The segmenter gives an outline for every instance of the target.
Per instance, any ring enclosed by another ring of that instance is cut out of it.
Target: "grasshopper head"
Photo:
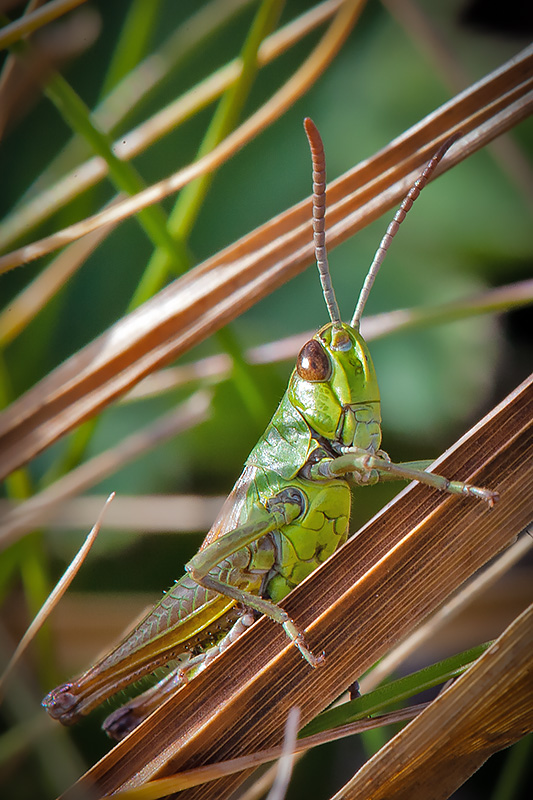
[[[289,394],[291,401],[313,431],[328,442],[335,452],[340,452],[343,447],[359,447],[374,453],[379,447],[381,441],[379,392],[375,370],[366,342],[355,329],[344,323],[334,322],[324,326],[301,349],[289,386]]]

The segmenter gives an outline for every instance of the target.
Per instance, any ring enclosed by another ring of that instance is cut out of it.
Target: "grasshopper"
[[[154,686],[111,714],[102,725],[111,738],[121,739],[152,712],[170,694],[203,669],[253,623],[257,615],[264,614],[283,626],[287,635],[312,667],[319,667],[325,655],[311,652],[302,632],[278,603],[347,540],[351,506],[350,485],[367,486],[386,479],[416,480],[438,490],[482,499],[491,507],[498,498],[497,493],[424,471],[420,462],[394,463],[381,448],[381,421],[379,387],[369,349],[359,331],[362,313],[378,270],[391,241],[407,213],[453,140],[448,140],[431,159],[402,202],[384,236],[368,271],[350,324],[342,323],[330,276],[325,245],[325,161],[323,143],[313,122],[306,118],[304,125],[311,151],[313,167],[313,234],[316,260],[330,320],[301,349],[287,389],[267,429],[249,455],[243,471],[198,552],[185,567],[186,573],[122,642],[79,677],[52,690],[42,702],[49,714],[69,726],[117,691],[164,664],[172,666],[168,674]]]

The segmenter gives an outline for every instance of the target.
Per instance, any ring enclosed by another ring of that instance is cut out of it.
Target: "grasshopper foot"
[[[173,669],[156,684],[120,708],[111,713],[103,722],[102,728],[109,737],[118,741],[122,740],[156,709],[166,698],[172,694],[182,685],[187,683],[188,677],[188,671],[205,659],[203,654],[195,659],[190,659],[183,664]]]
[[[325,653],[323,652],[317,656],[310,650],[305,640],[304,634],[298,629],[292,619],[288,618],[281,624],[288,636],[298,649],[305,660],[314,668],[318,667],[325,663]]]
[[[474,497],[482,500],[487,503],[489,508],[493,508],[495,504],[499,499],[499,493],[491,490],[474,486],[469,484],[465,484],[457,481],[450,481],[449,484],[448,491],[462,494],[466,496]]]
[[[109,738],[120,741],[124,738],[133,730],[138,726],[144,717],[138,717],[134,710],[128,706],[124,706],[111,713],[102,724],[102,728]]]

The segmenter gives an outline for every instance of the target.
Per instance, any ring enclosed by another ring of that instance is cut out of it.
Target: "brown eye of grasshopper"
[[[317,340],[314,339],[307,342],[302,348],[298,357],[296,367],[298,375],[303,379],[309,381],[325,381],[329,379],[331,375],[331,366],[329,358],[323,347]]]

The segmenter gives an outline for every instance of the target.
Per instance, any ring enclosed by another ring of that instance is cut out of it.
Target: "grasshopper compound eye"
[[[300,378],[307,381],[320,382],[328,380],[331,376],[332,369],[329,357],[321,344],[316,339],[312,339],[305,344],[301,350],[298,357],[296,367],[297,372]]]

